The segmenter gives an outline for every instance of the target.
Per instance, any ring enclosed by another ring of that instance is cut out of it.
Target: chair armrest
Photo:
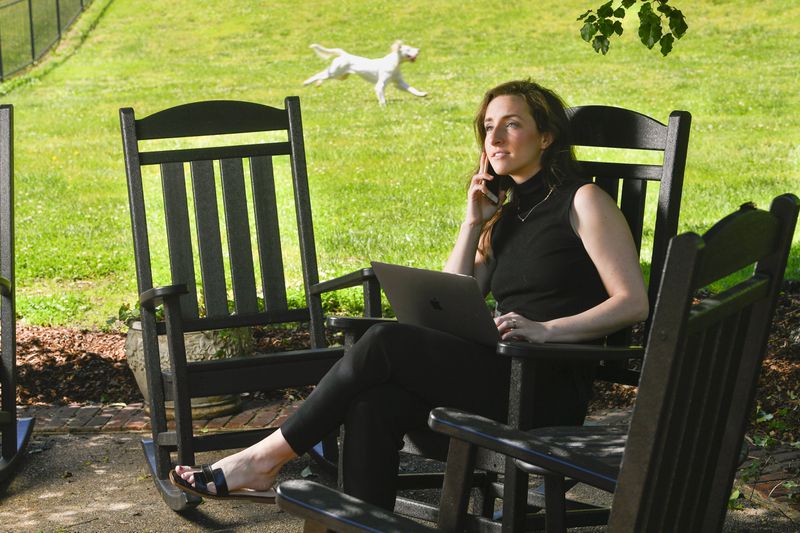
[[[311,287],[310,292],[315,295],[336,290],[357,286],[367,281],[375,281],[377,284],[377,278],[371,268],[364,268],[339,277],[315,284]]]
[[[320,524],[333,531],[342,532],[373,532],[377,531],[388,532],[428,533],[435,531],[409,519],[402,517],[353,497],[312,481],[302,480],[289,480],[280,484],[277,489],[277,504],[282,510],[306,520]]]
[[[385,318],[361,317],[339,316],[331,316],[326,319],[326,327],[347,332],[353,332],[357,334],[362,334],[370,327],[380,323],[391,322],[395,322],[395,319]]]
[[[0,294],[9,297],[13,296],[10,280],[0,276]]]
[[[310,289],[311,294],[318,296],[324,293],[355,286],[362,285],[364,306],[364,316],[371,317],[382,317],[381,298],[381,288],[377,278],[374,273],[372,268],[364,268],[340,277],[313,285]]]
[[[465,442],[506,455],[549,471],[587,483],[604,490],[613,492],[619,470],[618,466],[614,466],[590,456],[580,454],[570,447],[555,445],[553,440],[539,437],[535,431],[525,432],[480,416],[450,408],[436,408],[430,412],[428,424],[435,431]]]
[[[344,346],[347,349],[357,342],[370,327],[379,323],[394,322],[395,320],[391,319],[368,317],[345,317],[333,316],[326,319],[326,327],[330,329],[339,330],[344,333]]]
[[[535,343],[515,341],[506,341],[498,343],[497,354],[511,357],[536,360],[585,361],[600,361],[639,359],[644,357],[644,348],[640,347],[608,346],[585,344],[548,343]]]
[[[178,285],[173,285],[157,287],[152,288],[141,293],[139,297],[139,305],[145,307],[152,308],[168,298],[172,296],[180,296],[189,292],[185,284],[176,284]]]

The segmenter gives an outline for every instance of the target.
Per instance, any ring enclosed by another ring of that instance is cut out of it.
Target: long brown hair
[[[549,133],[553,140],[542,153],[542,168],[546,170],[546,185],[552,189],[557,187],[562,183],[576,178],[579,174],[572,144],[565,104],[557,94],[529,79],[511,81],[499,85],[486,92],[475,116],[474,127],[479,147],[483,150],[486,134],[484,120],[489,103],[498,96],[517,95],[525,100],[538,129],[542,133]],[[516,201],[512,195],[511,200],[485,224],[482,230],[478,250],[485,257],[489,249],[492,228],[502,215],[503,210]],[[506,178],[506,194],[510,193],[513,181]]]

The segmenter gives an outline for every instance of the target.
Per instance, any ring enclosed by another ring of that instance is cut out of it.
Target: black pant
[[[495,353],[495,348],[476,344],[438,331],[396,323],[375,325],[335,364],[296,412],[281,426],[282,433],[294,451],[301,455],[344,423],[346,439],[343,452],[345,490],[350,494],[388,509],[394,506],[399,455],[404,436],[408,431],[427,427],[428,414],[433,407],[444,406],[458,408],[504,421],[507,407],[510,360]],[[536,379],[535,389],[542,392],[544,403],[540,410],[536,401],[535,410],[542,413],[542,422],[550,425],[554,409],[563,413],[555,418],[563,423],[581,423],[586,404],[565,409],[577,415],[565,417],[564,408],[576,403],[576,394],[569,390],[570,376],[543,372],[547,379]]]

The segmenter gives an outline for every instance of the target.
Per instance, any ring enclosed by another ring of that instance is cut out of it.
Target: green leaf
[[[760,411],[758,416],[756,420],[757,423],[759,423],[772,420],[775,416],[773,414],[764,412],[765,411]]]
[[[614,24],[614,30],[616,34],[621,36],[623,33],[623,27],[621,21],[615,21]]]
[[[672,51],[674,39],[671,33],[668,33],[661,37],[660,41],[660,46],[662,55],[666,56]]]
[[[621,7],[619,7],[614,11],[613,16],[617,18],[624,18],[626,14],[626,12],[625,8]]]
[[[587,10],[586,12],[579,16],[576,20],[579,21],[583,20],[585,18],[593,12],[593,10]]]
[[[743,505],[737,501],[740,498],[741,494],[738,489],[733,489],[729,497],[728,504],[728,508],[738,510],[743,508]]]
[[[631,7],[632,6],[633,6],[636,1],[637,0],[622,0],[622,7],[626,8],[626,9]]]
[[[657,11],[658,11],[668,16],[674,11],[674,7],[670,6],[665,2],[660,2],[659,6],[657,7]]]
[[[669,26],[672,32],[676,38],[680,39],[684,35],[688,28],[685,18],[681,11],[676,9],[670,14],[669,21]]]
[[[598,29],[596,24],[591,22],[586,22],[581,29],[581,37],[587,42],[591,42],[592,38],[597,32]]]
[[[652,49],[656,42],[659,42],[661,35],[661,29],[660,24],[654,24],[649,21],[641,23],[639,30],[639,36],[641,41],[648,49]]]
[[[599,30],[602,35],[607,38],[614,34],[614,25],[612,21],[608,19],[604,19],[599,22],[598,27]]]
[[[596,35],[592,43],[593,47],[596,52],[600,52],[604,55],[606,54],[609,48],[610,42],[606,37],[600,35]]]
[[[614,13],[612,6],[613,0],[611,0],[605,4],[604,4],[597,9],[597,15],[602,18],[611,17]]]
[[[660,40],[662,35],[661,22],[661,18],[651,10],[649,3],[644,3],[640,9],[639,14],[640,24],[638,33],[641,41],[649,50]]]

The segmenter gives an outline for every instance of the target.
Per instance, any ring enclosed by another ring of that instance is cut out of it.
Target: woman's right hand
[[[487,196],[488,190],[485,182],[495,179],[492,175],[488,173],[488,158],[483,150],[481,153],[478,173],[473,176],[470,183],[468,194],[466,216],[465,222],[474,226],[481,226],[493,216],[502,205],[505,199],[505,191],[500,191],[498,201],[495,205]]]

